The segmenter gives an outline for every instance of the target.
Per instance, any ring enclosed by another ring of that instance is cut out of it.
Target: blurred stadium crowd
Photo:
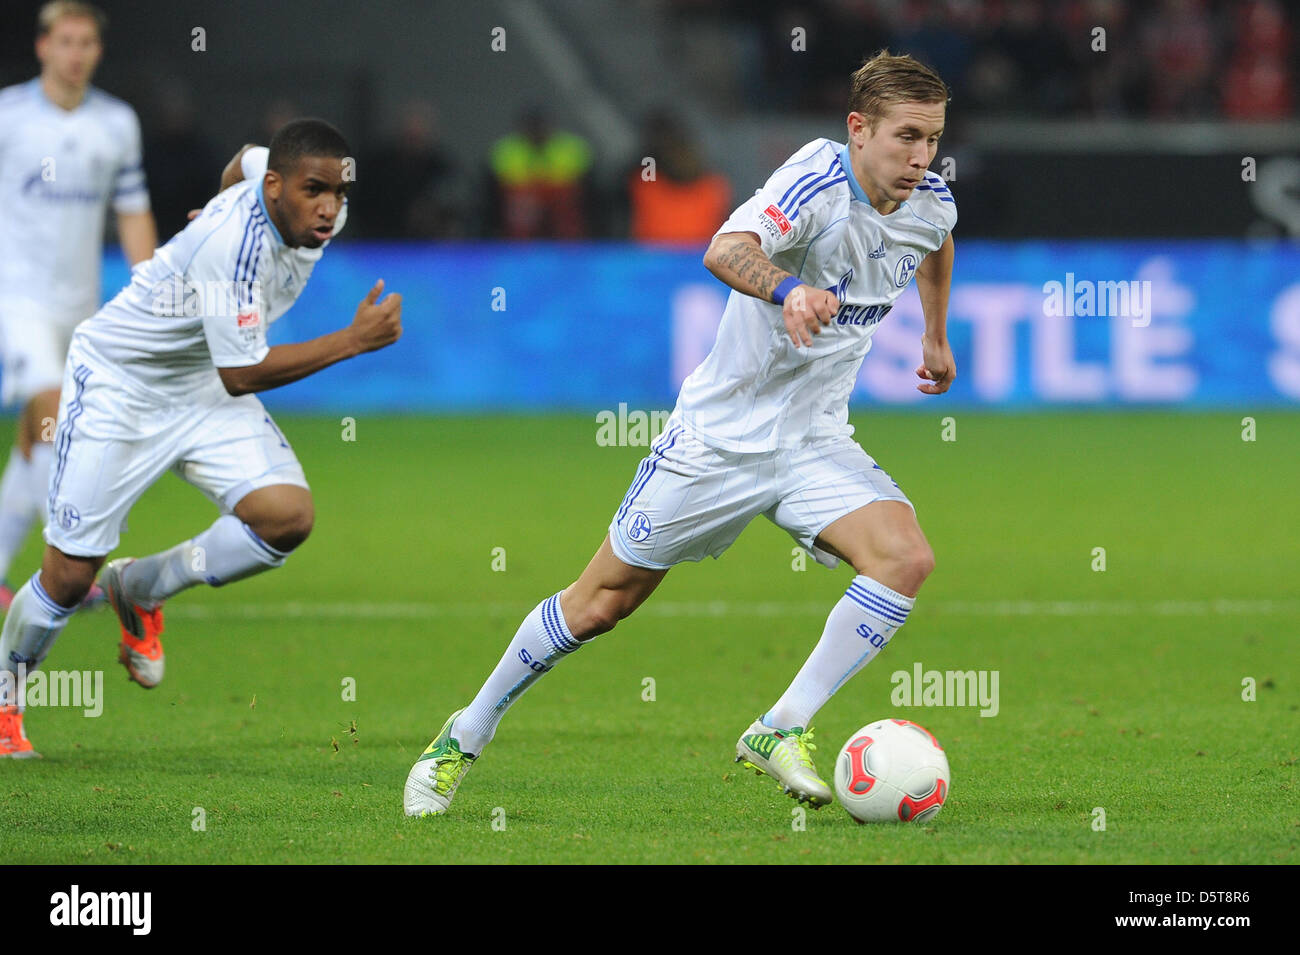
[[[721,75],[720,88],[740,91],[742,103],[752,108],[830,109],[841,106],[844,82],[838,65],[864,48],[892,47],[927,61],[946,79],[963,109],[977,113],[1033,117],[1090,116],[1265,120],[1293,117],[1297,98],[1293,37],[1298,5],[1277,0],[1076,0],[831,0],[819,3],[752,3],[745,0],[670,0],[681,24],[710,31],[708,62],[691,65]],[[792,30],[803,27],[808,44],[838,53],[810,58],[791,48]],[[1096,47],[1095,28],[1106,30],[1105,56]],[[1140,43],[1115,42],[1126,36],[1138,36]]]
[[[591,123],[583,130],[539,87],[533,105],[484,112],[485,122],[498,123],[487,148],[471,153],[443,127],[441,89],[411,87],[401,102],[391,94],[369,104],[366,111],[387,117],[382,130],[355,143],[361,177],[351,233],[374,238],[630,238],[643,241],[696,242],[706,240],[753,183],[736,183],[719,164],[718,142],[705,142],[710,117],[816,116],[830,118],[843,115],[846,71],[880,47],[911,53],[935,66],[953,89],[953,115],[946,147],[961,150],[965,129],[984,120],[1200,120],[1257,122],[1294,119],[1300,98],[1294,48],[1300,0],[806,0],[637,0],[636,9],[671,30],[675,90],[692,108],[638,104],[626,116],[636,129],[634,149],[593,140]],[[232,149],[231,141],[214,142],[210,106],[183,83],[159,82],[149,90],[153,103],[137,102],[145,139],[146,172],[160,229],[166,235],[181,227],[196,195],[206,194]],[[291,93],[271,101],[245,140],[265,143],[278,125],[313,108],[311,95],[298,102]],[[9,83],[35,72],[25,29],[4,44]],[[970,197],[962,203],[968,228],[994,221]],[[111,23],[107,56],[111,66],[128,36],[113,33]],[[1097,50],[1097,27],[1105,31],[1105,50]],[[967,176],[979,174],[971,159]]]
[[[394,132],[372,144],[361,143],[357,159],[365,203],[350,219],[349,233],[376,238],[436,239],[440,238],[573,239],[624,236],[646,241],[693,242],[709,237],[732,209],[732,188],[726,176],[706,164],[701,147],[678,115],[663,109],[644,118],[639,146],[614,177],[597,175],[595,146],[583,136],[556,123],[542,106],[529,107],[492,145],[479,168],[465,168],[444,141],[435,104],[419,98],[402,105]],[[228,159],[202,131],[190,101],[177,88],[165,96],[164,108],[151,116],[141,115],[145,138],[145,165],[159,223],[183,222],[195,194],[211,187],[212,172]],[[249,142],[267,143],[273,130],[302,111],[290,100],[277,100],[268,108],[260,125],[246,134]],[[654,157],[654,167],[648,171],[643,158]]]

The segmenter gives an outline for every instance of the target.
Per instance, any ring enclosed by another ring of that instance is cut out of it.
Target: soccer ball
[[[909,720],[885,719],[871,723],[854,733],[840,750],[835,766],[835,789],[841,804],[857,822],[923,822],[932,819],[940,810],[949,793],[951,776],[946,755],[935,737],[924,728]]]

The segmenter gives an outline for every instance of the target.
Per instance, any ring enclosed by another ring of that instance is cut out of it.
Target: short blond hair
[[[37,36],[41,37],[50,33],[57,21],[66,17],[87,18],[94,22],[98,35],[102,38],[108,23],[106,15],[94,5],[76,0],[51,0],[41,7],[37,19]]]
[[[849,111],[863,114],[873,132],[884,115],[888,105],[905,102],[942,103],[946,106],[950,100],[950,90],[934,70],[909,55],[893,55],[886,49],[882,49],[864,62],[851,76],[849,102]]]

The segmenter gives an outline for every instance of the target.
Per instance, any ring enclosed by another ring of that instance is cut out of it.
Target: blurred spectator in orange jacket
[[[647,120],[642,157],[627,178],[631,238],[641,241],[692,243],[707,242],[731,212],[731,187],[724,175],[706,169],[698,147],[678,120],[661,110]]]

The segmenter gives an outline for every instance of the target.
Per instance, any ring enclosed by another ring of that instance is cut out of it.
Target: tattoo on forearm
[[[758,247],[749,242],[737,240],[725,246],[718,260],[719,266],[735,275],[740,281],[749,285],[754,289],[757,296],[769,301],[773,291],[787,273],[771,263]]]

